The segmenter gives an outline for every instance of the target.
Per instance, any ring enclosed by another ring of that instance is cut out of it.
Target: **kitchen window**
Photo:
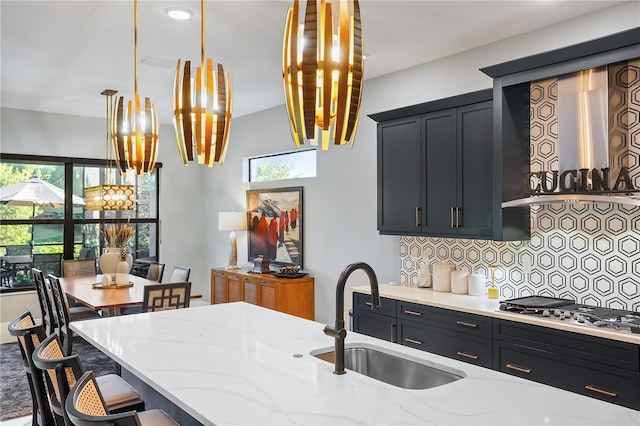
[[[246,169],[245,178],[245,182],[260,182],[277,180],[316,177],[316,149],[307,149],[253,157],[249,157],[245,162]]]

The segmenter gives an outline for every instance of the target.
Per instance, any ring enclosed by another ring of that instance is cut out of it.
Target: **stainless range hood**
[[[557,124],[547,118],[546,125],[552,127],[548,134],[556,140],[557,163],[555,172],[549,171],[534,172],[526,177],[525,183],[531,195],[525,198],[503,202],[501,207],[512,207],[534,205],[589,203],[614,203],[640,206],[640,193],[635,192],[628,173],[621,177],[619,173],[626,173],[628,150],[626,146],[612,148],[609,136],[611,132],[609,121],[609,88],[607,67],[600,67],[563,76],[557,78],[557,106],[555,107]],[[603,182],[600,172],[605,175],[604,190],[599,190],[598,184]],[[616,185],[621,178],[629,185]]]

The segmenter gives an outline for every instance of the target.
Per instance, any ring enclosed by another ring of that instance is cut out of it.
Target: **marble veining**
[[[375,424],[436,425],[454,424],[493,425],[503,424],[588,425],[639,425],[640,412],[432,354],[351,332],[347,335],[346,344],[366,343],[463,371],[467,377],[449,384],[427,390],[405,390],[350,371],[341,376],[333,374],[333,365],[309,355],[312,351],[333,346],[333,339],[324,336],[322,324],[244,303],[233,303],[76,322],[71,326],[76,332],[205,425],[343,425]]]

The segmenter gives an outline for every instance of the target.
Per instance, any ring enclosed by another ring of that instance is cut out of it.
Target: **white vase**
[[[128,284],[129,280],[129,266],[126,261],[120,261],[117,266],[115,281],[116,285],[121,285]]]
[[[101,255],[99,261],[100,270],[102,274],[107,274],[113,276],[115,279],[115,273],[116,275],[118,265],[121,261],[121,248],[107,248],[104,254]],[[125,262],[128,264],[127,274],[130,270],[133,262],[133,258],[131,254],[127,254]]]

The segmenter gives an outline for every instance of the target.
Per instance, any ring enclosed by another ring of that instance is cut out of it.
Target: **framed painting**
[[[271,264],[279,265],[292,264],[303,268],[303,234],[302,221],[303,217],[302,186],[278,188],[247,190],[246,194],[248,243],[248,256],[250,261],[260,256],[269,260]]]

